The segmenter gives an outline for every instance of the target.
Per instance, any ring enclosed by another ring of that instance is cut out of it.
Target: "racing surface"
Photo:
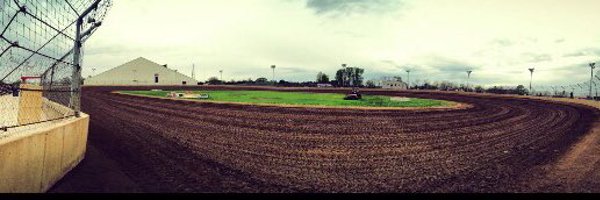
[[[598,113],[595,108],[579,105],[509,97],[472,95],[432,92],[411,92],[376,90],[364,90],[362,94],[374,94],[441,99],[469,104],[471,108],[461,109],[368,110],[276,107],[203,103],[139,97],[110,93],[115,90],[151,88],[84,87],[82,98],[83,111],[91,116],[87,155],[83,162],[52,188],[50,192],[491,192],[572,191],[582,187],[587,191],[600,191],[599,186],[585,181],[574,181],[576,185],[557,186],[553,181],[543,180],[547,173],[547,166],[553,164],[587,133],[597,119]],[[296,88],[295,91],[327,92],[346,92],[350,90]],[[203,87],[203,89],[237,89],[232,87],[213,87]]]

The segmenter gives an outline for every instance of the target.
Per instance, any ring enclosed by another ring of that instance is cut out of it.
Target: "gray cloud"
[[[365,38],[367,35],[349,31],[336,31],[335,34],[344,35],[354,38]]]
[[[401,68],[402,67],[395,62],[391,60],[381,60],[382,63],[393,66],[397,68]]]
[[[554,69],[552,70],[555,71],[561,71],[561,73],[567,72],[568,73],[573,73],[567,75],[580,74],[581,72],[581,69],[590,69],[588,67],[588,63],[581,63],[579,64],[574,64],[561,66]],[[579,69],[580,69],[580,70],[576,70]],[[563,71],[565,72],[562,72]]]
[[[437,55],[433,55],[429,57],[430,61],[430,65],[436,69],[441,72],[462,72],[468,70],[476,70],[480,69],[480,66],[477,66],[464,61],[462,61],[450,58]]]
[[[381,63],[400,69],[395,75],[399,75],[406,78],[407,74],[403,72],[406,68],[411,70],[411,80],[422,80],[420,81],[429,80],[431,81],[436,80],[464,81],[467,75],[466,70],[473,70],[476,75],[481,68],[481,67],[468,62],[462,61],[455,59],[435,54],[430,54],[417,59],[419,64],[398,64],[397,62],[390,60],[380,60]],[[382,76],[386,73],[381,72],[374,73],[374,75]]]
[[[514,39],[502,38],[498,38],[491,41],[488,43],[492,46],[501,47],[507,47],[519,45],[539,44],[539,40],[538,38],[530,37],[523,37]],[[560,39],[553,41],[556,43],[564,42],[565,39]]]
[[[575,57],[591,55],[595,55],[600,56],[600,48],[584,48],[573,52],[568,53],[563,55],[563,57]]]
[[[283,72],[292,73],[307,73],[315,71],[313,70],[309,70],[305,67],[281,67],[279,70]],[[278,70],[277,68],[276,71]]]
[[[491,45],[496,46],[501,46],[503,47],[510,46],[514,45],[514,42],[508,39],[495,39],[490,42]]]
[[[378,78],[385,75],[406,75],[405,69],[412,69],[411,80],[419,79],[465,81],[467,69],[472,69],[471,83],[510,84],[517,83],[522,84],[529,83],[528,67],[538,66],[534,79],[537,84],[553,83],[562,80],[586,80],[585,74],[589,75],[589,68],[582,67],[580,76],[553,75],[553,68],[574,63],[594,61],[600,53],[599,49],[587,49],[600,42],[598,38],[599,29],[577,30],[583,24],[571,22],[581,16],[569,12],[556,12],[568,7],[577,10],[592,8],[595,3],[577,4],[561,3],[568,6],[541,6],[554,14],[540,19],[536,13],[542,3],[518,4],[497,1],[485,6],[473,1],[444,1],[378,0],[318,0],[236,1],[234,7],[230,1],[192,1],[176,4],[156,0],[132,0],[128,1],[117,1],[99,31],[86,43],[84,76],[92,72],[89,67],[95,67],[97,73],[111,68],[137,57],[142,56],[189,74],[192,64],[196,66],[196,76],[200,81],[218,74],[219,69],[225,70],[223,75],[226,80],[264,77],[271,78],[270,64],[277,64],[275,72],[276,79],[295,80],[314,80],[316,73],[322,71],[332,76],[342,62],[365,67],[365,78]],[[505,6],[519,8],[521,12],[511,13],[511,17],[501,17],[504,13],[493,8]],[[578,56],[559,60],[563,53]],[[139,16],[144,16],[144,20],[138,20]]]
[[[528,53],[524,53],[520,55],[525,59],[522,59],[526,62],[532,62],[536,63],[539,62],[550,61],[553,59],[551,55],[550,54],[546,54]]]
[[[579,51],[575,52],[568,53],[563,55],[563,57],[575,57],[584,56],[585,54],[583,52]]]
[[[402,5],[402,1],[398,0],[334,0],[306,0],[306,7],[314,10],[316,14],[326,14],[330,13],[334,15],[357,13],[382,12],[387,12],[398,9]]]

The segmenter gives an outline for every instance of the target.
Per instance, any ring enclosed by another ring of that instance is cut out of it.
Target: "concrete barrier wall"
[[[87,142],[89,119],[88,115],[81,113],[81,117],[53,122],[48,126],[25,131],[27,132],[12,135],[0,140],[0,192],[44,192],[46,191],[79,163],[84,157]]]

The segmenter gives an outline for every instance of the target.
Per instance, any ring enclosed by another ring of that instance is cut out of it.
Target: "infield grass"
[[[358,100],[343,100],[345,94],[329,93],[288,92],[272,91],[231,90],[204,90],[200,91],[191,91],[192,93],[201,94],[209,94],[209,99],[195,99],[199,101],[228,102],[259,104],[300,105],[322,106],[341,107],[440,107],[451,106],[455,103],[447,101],[429,99],[411,98],[402,98],[402,101],[396,100],[389,96],[373,95],[362,95],[362,99]],[[161,97],[166,97],[168,93],[173,91],[119,91],[120,93]],[[183,91],[174,91],[177,92],[185,92]]]

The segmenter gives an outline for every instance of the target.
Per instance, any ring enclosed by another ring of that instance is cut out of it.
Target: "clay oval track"
[[[538,166],[553,161],[580,136],[584,134],[598,115],[594,108],[552,102],[501,97],[470,96],[446,93],[416,92],[401,92],[370,90],[365,93],[441,99],[467,103],[473,107],[460,110],[357,110],[271,107],[240,105],[208,104],[128,96],[109,93],[124,88],[90,87],[84,89],[82,101],[84,111],[91,115],[90,142],[117,161],[125,173],[145,191],[210,191],[233,192],[276,191],[359,192],[456,191],[514,191],[525,185]],[[340,90],[315,90],[311,92],[344,92]],[[229,87],[209,87],[209,89],[234,89]],[[308,89],[293,89],[300,92]]]

